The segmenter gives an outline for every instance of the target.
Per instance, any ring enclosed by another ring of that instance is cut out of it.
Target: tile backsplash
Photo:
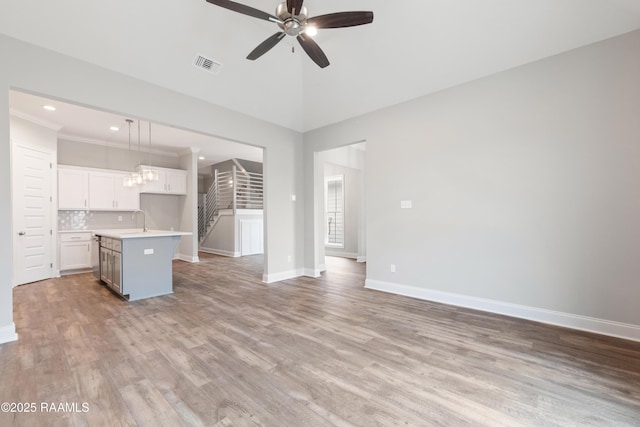
[[[58,213],[58,230],[62,231],[71,230],[88,230],[111,229],[119,229],[136,228],[137,224],[132,217],[132,212],[111,212],[79,210],[60,210]]]

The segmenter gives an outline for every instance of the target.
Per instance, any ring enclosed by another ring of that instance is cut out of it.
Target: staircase
[[[203,204],[199,207],[198,216],[199,239],[200,243],[209,235],[216,225],[222,213],[235,215],[239,209],[247,210],[252,209],[263,210],[263,174],[253,173],[238,169],[234,164],[231,171],[218,172],[217,168],[214,172],[214,179],[205,196]]]

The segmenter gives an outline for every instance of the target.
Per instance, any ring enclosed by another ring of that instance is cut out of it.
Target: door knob
[[[21,231],[17,234],[21,236],[22,236],[26,234],[26,232],[22,231]]]

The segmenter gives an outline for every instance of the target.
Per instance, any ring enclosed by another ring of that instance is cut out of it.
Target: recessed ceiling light
[[[109,129],[112,131],[117,132],[115,131],[119,131],[119,128],[116,126],[111,126]]]
[[[205,160],[205,157],[201,156],[199,156],[199,160]]]
[[[43,109],[50,111],[55,111],[56,109],[57,108],[51,105],[43,105]]]

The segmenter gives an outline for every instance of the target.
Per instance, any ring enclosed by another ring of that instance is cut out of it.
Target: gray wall
[[[128,150],[110,146],[84,143],[62,139],[58,139],[57,147],[59,164],[116,170],[130,170],[140,162],[135,152],[130,158]],[[155,154],[151,154],[151,164],[154,166],[172,168],[179,168],[179,158],[176,156],[167,156]],[[143,160],[144,164],[148,163],[146,153]]]
[[[182,259],[191,262],[198,262],[198,250],[197,189],[197,153],[198,149],[194,149],[180,157],[180,169],[187,170],[187,195],[179,197],[180,221],[180,231],[188,231],[193,234],[189,236],[183,236],[180,240],[177,250],[178,256]]]
[[[305,191],[313,191],[314,152],[362,140],[367,140],[367,280],[431,290],[639,326],[640,228],[640,125],[640,30],[543,60],[305,134]],[[313,238],[315,223],[313,201],[306,200],[306,268],[317,268]],[[412,199],[414,209],[400,209],[400,200]],[[390,273],[391,264],[397,264],[397,273]]]
[[[303,254],[302,225],[302,134],[225,109],[195,98],[190,97],[63,55],[0,35],[0,56],[4,60],[0,71],[0,133],[0,179],[0,242],[0,271],[5,272],[0,278],[0,331],[5,327],[12,328],[12,297],[10,279],[12,271],[11,247],[8,243],[11,236],[9,160],[9,111],[8,89],[12,88],[47,97],[138,117],[142,119],[265,148],[265,165],[266,197],[269,202],[265,208],[267,239],[265,270],[267,280],[274,275],[290,275],[301,269]],[[290,194],[298,194],[299,203],[291,202]],[[47,64],[47,73],[39,71],[43,63]]]
[[[263,164],[259,162],[257,162],[241,159],[237,159],[238,163],[248,172],[253,173],[257,173],[262,174],[263,172]]]

